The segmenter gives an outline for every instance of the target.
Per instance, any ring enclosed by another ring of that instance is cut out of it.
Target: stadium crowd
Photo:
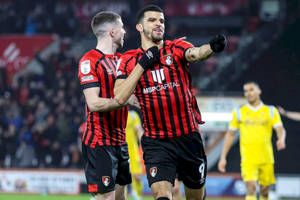
[[[83,120],[79,117],[84,115],[84,110],[82,105],[80,89],[75,77],[76,71],[76,67],[75,58],[66,56],[62,51],[58,53],[50,55],[47,59],[42,59],[37,53],[36,58],[44,69],[45,74],[39,75],[25,71],[22,71],[17,79],[10,85],[6,83],[5,76],[5,71],[1,67],[0,108],[1,115],[0,124],[1,167],[80,167],[80,154],[78,150],[77,143],[78,128]]]

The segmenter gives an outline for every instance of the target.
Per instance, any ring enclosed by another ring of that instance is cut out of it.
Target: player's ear
[[[109,28],[109,35],[112,37],[114,37],[115,33],[115,31],[112,27],[110,30]]]
[[[136,24],[136,28],[139,32],[143,32],[143,28],[142,24]]]
[[[261,89],[258,89],[258,94],[261,95],[262,93]]]

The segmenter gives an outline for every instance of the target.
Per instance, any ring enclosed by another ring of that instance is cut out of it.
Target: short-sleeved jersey
[[[129,108],[125,107],[120,109],[107,112],[90,112],[86,106],[87,121],[86,125],[86,129],[82,137],[82,142],[87,145],[93,148],[97,145],[104,146],[102,145],[110,146],[121,145],[125,143],[125,132],[128,109]],[[118,54],[114,55],[103,54],[100,50],[94,49],[86,53],[81,59],[79,65],[78,77],[80,81],[81,88],[84,89],[94,87],[99,87],[100,89],[99,97],[104,98],[113,98],[114,96],[113,87],[114,89],[114,83],[116,79],[116,67],[118,60]]]
[[[170,138],[198,131],[198,125],[193,112],[193,96],[190,88],[191,83],[189,77],[189,64],[186,60],[184,55],[186,50],[194,46],[182,40],[175,40],[173,41],[165,41],[162,48],[160,50],[160,62],[150,69],[146,70],[141,77],[134,92],[140,103],[143,116],[143,124],[145,131],[145,136],[155,138]],[[121,57],[118,69],[118,79],[126,78],[131,72],[145,51],[140,48],[139,49],[131,50],[127,52]]]
[[[274,106],[270,106],[262,104],[259,107],[255,108],[248,104],[234,109],[233,114],[232,120],[229,125],[229,130],[240,130],[240,142],[241,162],[242,164],[251,163],[257,164],[266,163],[274,163],[273,151],[271,137],[272,139],[272,128],[278,126],[282,126],[282,122],[277,110]]]
[[[131,109],[128,113],[128,116],[126,130],[126,139],[128,146],[128,150],[130,159],[130,163],[131,173],[136,174],[141,174],[143,169],[142,168],[141,158],[138,145],[138,137],[136,133],[136,130],[137,126],[141,126],[141,121],[139,116],[136,111],[132,110]]]

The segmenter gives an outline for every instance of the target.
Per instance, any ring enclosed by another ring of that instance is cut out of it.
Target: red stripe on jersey
[[[179,126],[180,118],[179,120],[178,115],[175,115],[173,114],[178,112],[177,107],[172,105],[176,105],[176,101],[174,93],[171,91],[174,91],[170,88],[168,88],[167,91],[169,94],[169,98],[170,104],[166,112],[167,116],[174,116],[172,117],[168,117],[168,119],[173,120],[174,125],[170,128],[175,131],[173,132],[176,133],[176,130],[180,130],[180,124]],[[166,72],[166,78],[167,82],[172,82],[172,80],[170,76],[170,69],[167,69]],[[169,132],[168,136],[170,137],[172,136]]]
[[[172,90],[176,90],[178,94],[177,101],[179,101],[179,106],[181,113],[182,114],[177,116],[179,117],[181,116],[181,121],[183,125],[184,133],[188,133],[189,132],[188,129],[188,123],[186,118],[186,114],[184,113],[182,113],[183,110],[185,110],[184,99],[182,97],[186,96],[182,92],[180,88],[176,88]],[[178,73],[173,73],[174,77],[174,81],[178,81],[180,85],[184,85],[183,84],[181,80],[179,75],[178,77]],[[181,134],[181,132],[177,132],[177,136],[180,136]],[[179,68],[178,70],[180,70]]]
[[[105,75],[107,74],[109,70],[108,71],[108,66],[106,66],[106,64],[103,59],[101,62],[101,64],[103,68],[103,72],[101,76],[103,80],[104,80],[102,86],[101,84],[102,93],[102,97],[105,98],[110,98],[110,85],[109,76]],[[108,116],[110,120],[110,115],[107,114],[109,113],[103,113],[105,117],[103,117],[103,123],[107,133],[105,136],[106,136],[105,141],[105,145],[111,145],[110,138],[111,131],[112,131],[109,126],[109,121],[111,121],[107,119]],[[111,112],[113,112],[112,110]]]
[[[170,104],[168,107],[169,112],[171,113],[168,115],[173,117],[169,117],[172,122],[172,131],[175,127],[175,129],[173,132],[173,137],[176,132],[178,132],[175,130],[180,130],[183,128],[182,125],[180,116],[180,111],[176,108],[180,107],[177,105],[178,103],[176,100],[176,90],[174,93],[172,88],[169,88],[166,90],[169,94],[169,98]],[[166,76],[167,82],[174,82],[174,77],[172,71],[172,69],[168,68],[166,70]],[[172,55],[172,53],[170,49],[166,49],[166,47],[164,43],[163,54],[168,55]],[[176,135],[178,136],[179,134],[177,133]],[[171,136],[171,134],[168,135]]]
[[[185,107],[185,111],[189,110],[192,111],[191,102],[192,102],[191,95],[189,87],[189,82],[186,76],[186,73],[188,73],[186,68],[188,67],[180,65],[182,64],[180,61],[176,63],[178,64],[176,65],[180,66],[180,71],[179,69],[180,74],[180,78],[183,84],[186,89],[182,91],[184,94],[184,98],[183,99],[185,103],[184,105]],[[185,112],[186,116],[185,118],[188,125],[189,133],[190,132],[195,129],[195,119],[191,112]],[[188,132],[186,133],[187,135],[188,133]]]
[[[89,140],[92,134],[92,129],[93,125],[92,127],[93,119],[92,115],[93,116],[94,115],[90,114],[89,113],[88,119],[89,131],[87,135],[84,143],[86,144],[84,145],[88,145]]]

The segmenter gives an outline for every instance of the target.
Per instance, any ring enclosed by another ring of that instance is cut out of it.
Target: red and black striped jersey
[[[86,112],[87,116],[86,121],[86,129],[82,136],[82,142],[87,145],[93,148],[97,145],[103,146],[104,145],[108,146],[123,145],[125,142],[125,132],[128,109],[127,107],[120,109],[107,112],[90,112],[86,105]],[[79,63],[79,68],[78,77],[80,81],[81,88],[84,89],[94,87],[100,87],[99,97],[104,98],[113,98],[114,94],[113,90],[116,77],[116,67],[120,54],[111,55],[103,54],[100,50],[94,49],[86,53],[81,59]]]
[[[143,124],[145,131],[145,136],[156,138],[170,138],[198,131],[198,125],[195,114],[193,112],[193,95],[191,89],[191,82],[189,76],[189,64],[186,60],[184,55],[186,50],[191,47],[193,47],[193,45],[182,40],[176,40],[172,41],[165,41],[162,48],[160,50],[160,62],[153,67],[145,71],[138,82],[134,92],[139,101],[143,115]],[[139,49],[131,50],[121,56],[118,67],[118,79],[126,78],[131,72],[145,51],[140,48]]]
[[[193,111],[195,115],[198,125],[200,124],[200,125],[205,123],[202,119],[202,117],[201,112],[198,106],[197,99],[196,100],[194,89],[192,85],[191,84],[191,89],[190,87],[193,97],[193,102],[192,107],[193,105]],[[191,82],[191,78],[190,76],[190,80]]]

